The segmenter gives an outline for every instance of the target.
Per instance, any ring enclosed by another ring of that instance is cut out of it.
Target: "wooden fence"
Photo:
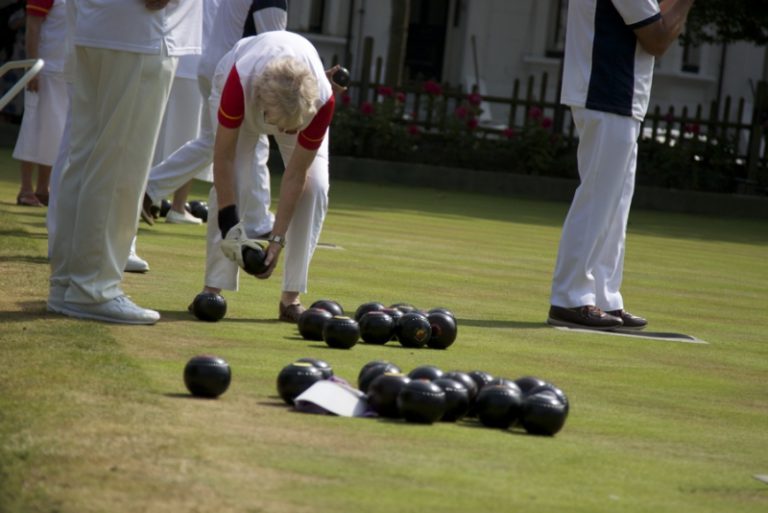
[[[697,137],[701,140],[732,145],[734,158],[739,166],[745,169],[744,176],[737,178],[740,192],[748,193],[765,192],[768,181],[768,159],[766,155],[766,134],[768,127],[768,84],[761,82],[757,90],[755,105],[751,113],[745,112],[745,100],[726,97],[720,106],[715,100],[707,106],[698,105],[693,111],[673,106],[663,109],[657,106],[648,113],[643,124],[643,138],[674,146],[683,138]],[[519,130],[532,121],[531,114],[535,110],[538,121],[547,119],[546,127],[554,133],[561,133],[569,147],[576,144],[576,133],[568,108],[560,104],[557,97],[547,98],[551,78],[544,72],[537,83],[532,75],[526,81],[514,80],[510,97],[482,96],[482,106],[492,106],[495,116],[494,120],[481,121],[475,130],[479,137],[498,137],[508,128]],[[425,90],[424,84],[409,84],[397,89],[404,95],[403,99],[408,116],[401,121],[411,124],[417,124],[427,130],[439,131],[445,128],[444,122],[459,106],[467,103],[469,92],[459,86],[439,84],[441,101],[434,102],[435,91]],[[349,94],[358,105],[380,100],[382,88],[382,64],[380,58],[374,63],[364,58],[364,69],[374,69],[373,81],[364,76],[362,82],[352,82]],[[370,56],[370,52],[364,48],[364,55]]]

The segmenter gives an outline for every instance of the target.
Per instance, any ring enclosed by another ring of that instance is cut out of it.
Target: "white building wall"
[[[467,91],[476,81],[476,69],[479,74],[481,93],[494,96],[511,96],[514,79],[520,79],[522,95],[530,75],[535,76],[534,93],[538,97],[542,72],[549,74],[546,98],[552,100],[559,96],[558,86],[560,59],[546,57],[547,41],[551,31],[555,0],[452,0],[447,29],[443,71],[443,81],[454,85],[462,84]],[[350,69],[354,79],[359,80],[366,71],[374,81],[376,59],[380,58],[385,70],[391,19],[391,0],[326,0],[326,13],[323,34],[306,34],[317,46],[325,62],[329,65],[334,57],[343,62],[346,48],[351,52]],[[658,105],[665,109],[674,104],[679,113],[681,106],[687,106],[692,115],[697,104],[701,102],[707,115],[710,101],[717,100],[722,52],[720,46],[704,46],[701,51],[701,65],[699,73],[682,73],[682,48],[676,44],[657,63],[650,108]],[[728,46],[722,81],[722,97],[731,95],[734,106],[742,96],[748,103],[750,116],[753,97],[753,89],[762,77],[766,48],[738,42]],[[295,0],[289,4],[289,29],[304,32],[307,28],[312,0]],[[363,39],[373,37],[373,67],[369,70],[362,70]],[[493,112],[492,117],[501,121],[507,114]],[[347,22],[349,14],[353,17],[351,29]]]

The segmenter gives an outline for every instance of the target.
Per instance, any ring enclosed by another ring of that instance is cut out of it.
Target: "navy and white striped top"
[[[632,117],[642,121],[647,111],[652,83],[654,57],[641,47],[633,31],[657,20],[661,17],[658,0],[569,0],[564,67],[561,100],[563,104]]]

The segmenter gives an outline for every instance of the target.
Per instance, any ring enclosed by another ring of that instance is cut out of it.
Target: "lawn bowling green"
[[[629,310],[649,318],[648,332],[689,333],[708,345],[556,330],[545,325],[550,279],[567,202],[530,201],[511,192],[501,197],[441,191],[411,185],[407,179],[373,184],[340,181],[332,154],[330,209],[319,241],[340,244],[345,251],[316,251],[303,304],[330,297],[352,312],[364,301],[408,302],[420,308],[440,306],[453,310],[460,323],[457,341],[447,350],[403,348],[397,341],[378,346],[359,342],[350,350],[331,350],[324,342],[302,339],[295,326],[275,320],[282,286],[282,262],[268,281],[242,274],[238,291],[224,291],[228,312],[220,322],[200,322],[185,309],[203,284],[205,229],[162,223],[139,227],[138,253],[152,265],[149,274],[125,277],[122,288],[137,304],[158,310],[163,318],[153,327],[116,326],[70,319],[46,312],[48,276],[45,210],[13,205],[19,184],[18,165],[8,150],[0,156],[0,215],[3,225],[0,246],[0,357],[4,363],[0,386],[0,499],[8,513],[38,511],[130,513],[136,511],[318,511],[384,513],[395,511],[510,511],[616,513],[762,513],[768,510],[767,485],[752,476],[767,474],[764,385],[768,362],[765,352],[768,236],[764,221],[632,209],[627,244],[624,297]],[[276,392],[276,376],[283,367],[303,356],[326,360],[338,376],[352,383],[365,362],[387,359],[405,372],[430,363],[448,372],[482,370],[496,377],[534,376],[551,382],[567,394],[570,408],[564,427],[553,436],[528,435],[520,424],[509,429],[485,428],[476,417],[424,425],[391,418],[350,418],[296,413]],[[187,391],[180,374],[189,357],[209,353],[225,359],[233,369],[231,387],[216,400],[198,400]],[[211,186],[195,182],[189,199],[205,199]],[[271,185],[275,205],[279,197],[279,174]],[[370,161],[356,161],[356,169],[365,170]],[[441,184],[450,173],[441,169]]]

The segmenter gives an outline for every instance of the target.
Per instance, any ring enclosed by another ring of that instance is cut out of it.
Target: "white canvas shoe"
[[[160,318],[160,314],[153,310],[142,308],[131,301],[127,296],[123,295],[103,303],[91,304],[84,304],[65,302],[63,304],[61,313],[71,317],[117,323],[140,325],[148,325],[155,324]]]
[[[183,212],[178,212],[172,209],[167,212],[166,218],[166,222],[173,224],[188,224],[197,225],[202,224],[202,220],[195,217],[185,210]]]
[[[148,272],[150,268],[148,262],[143,259],[134,253],[131,253],[126,264],[125,268],[125,272],[142,273]]]

